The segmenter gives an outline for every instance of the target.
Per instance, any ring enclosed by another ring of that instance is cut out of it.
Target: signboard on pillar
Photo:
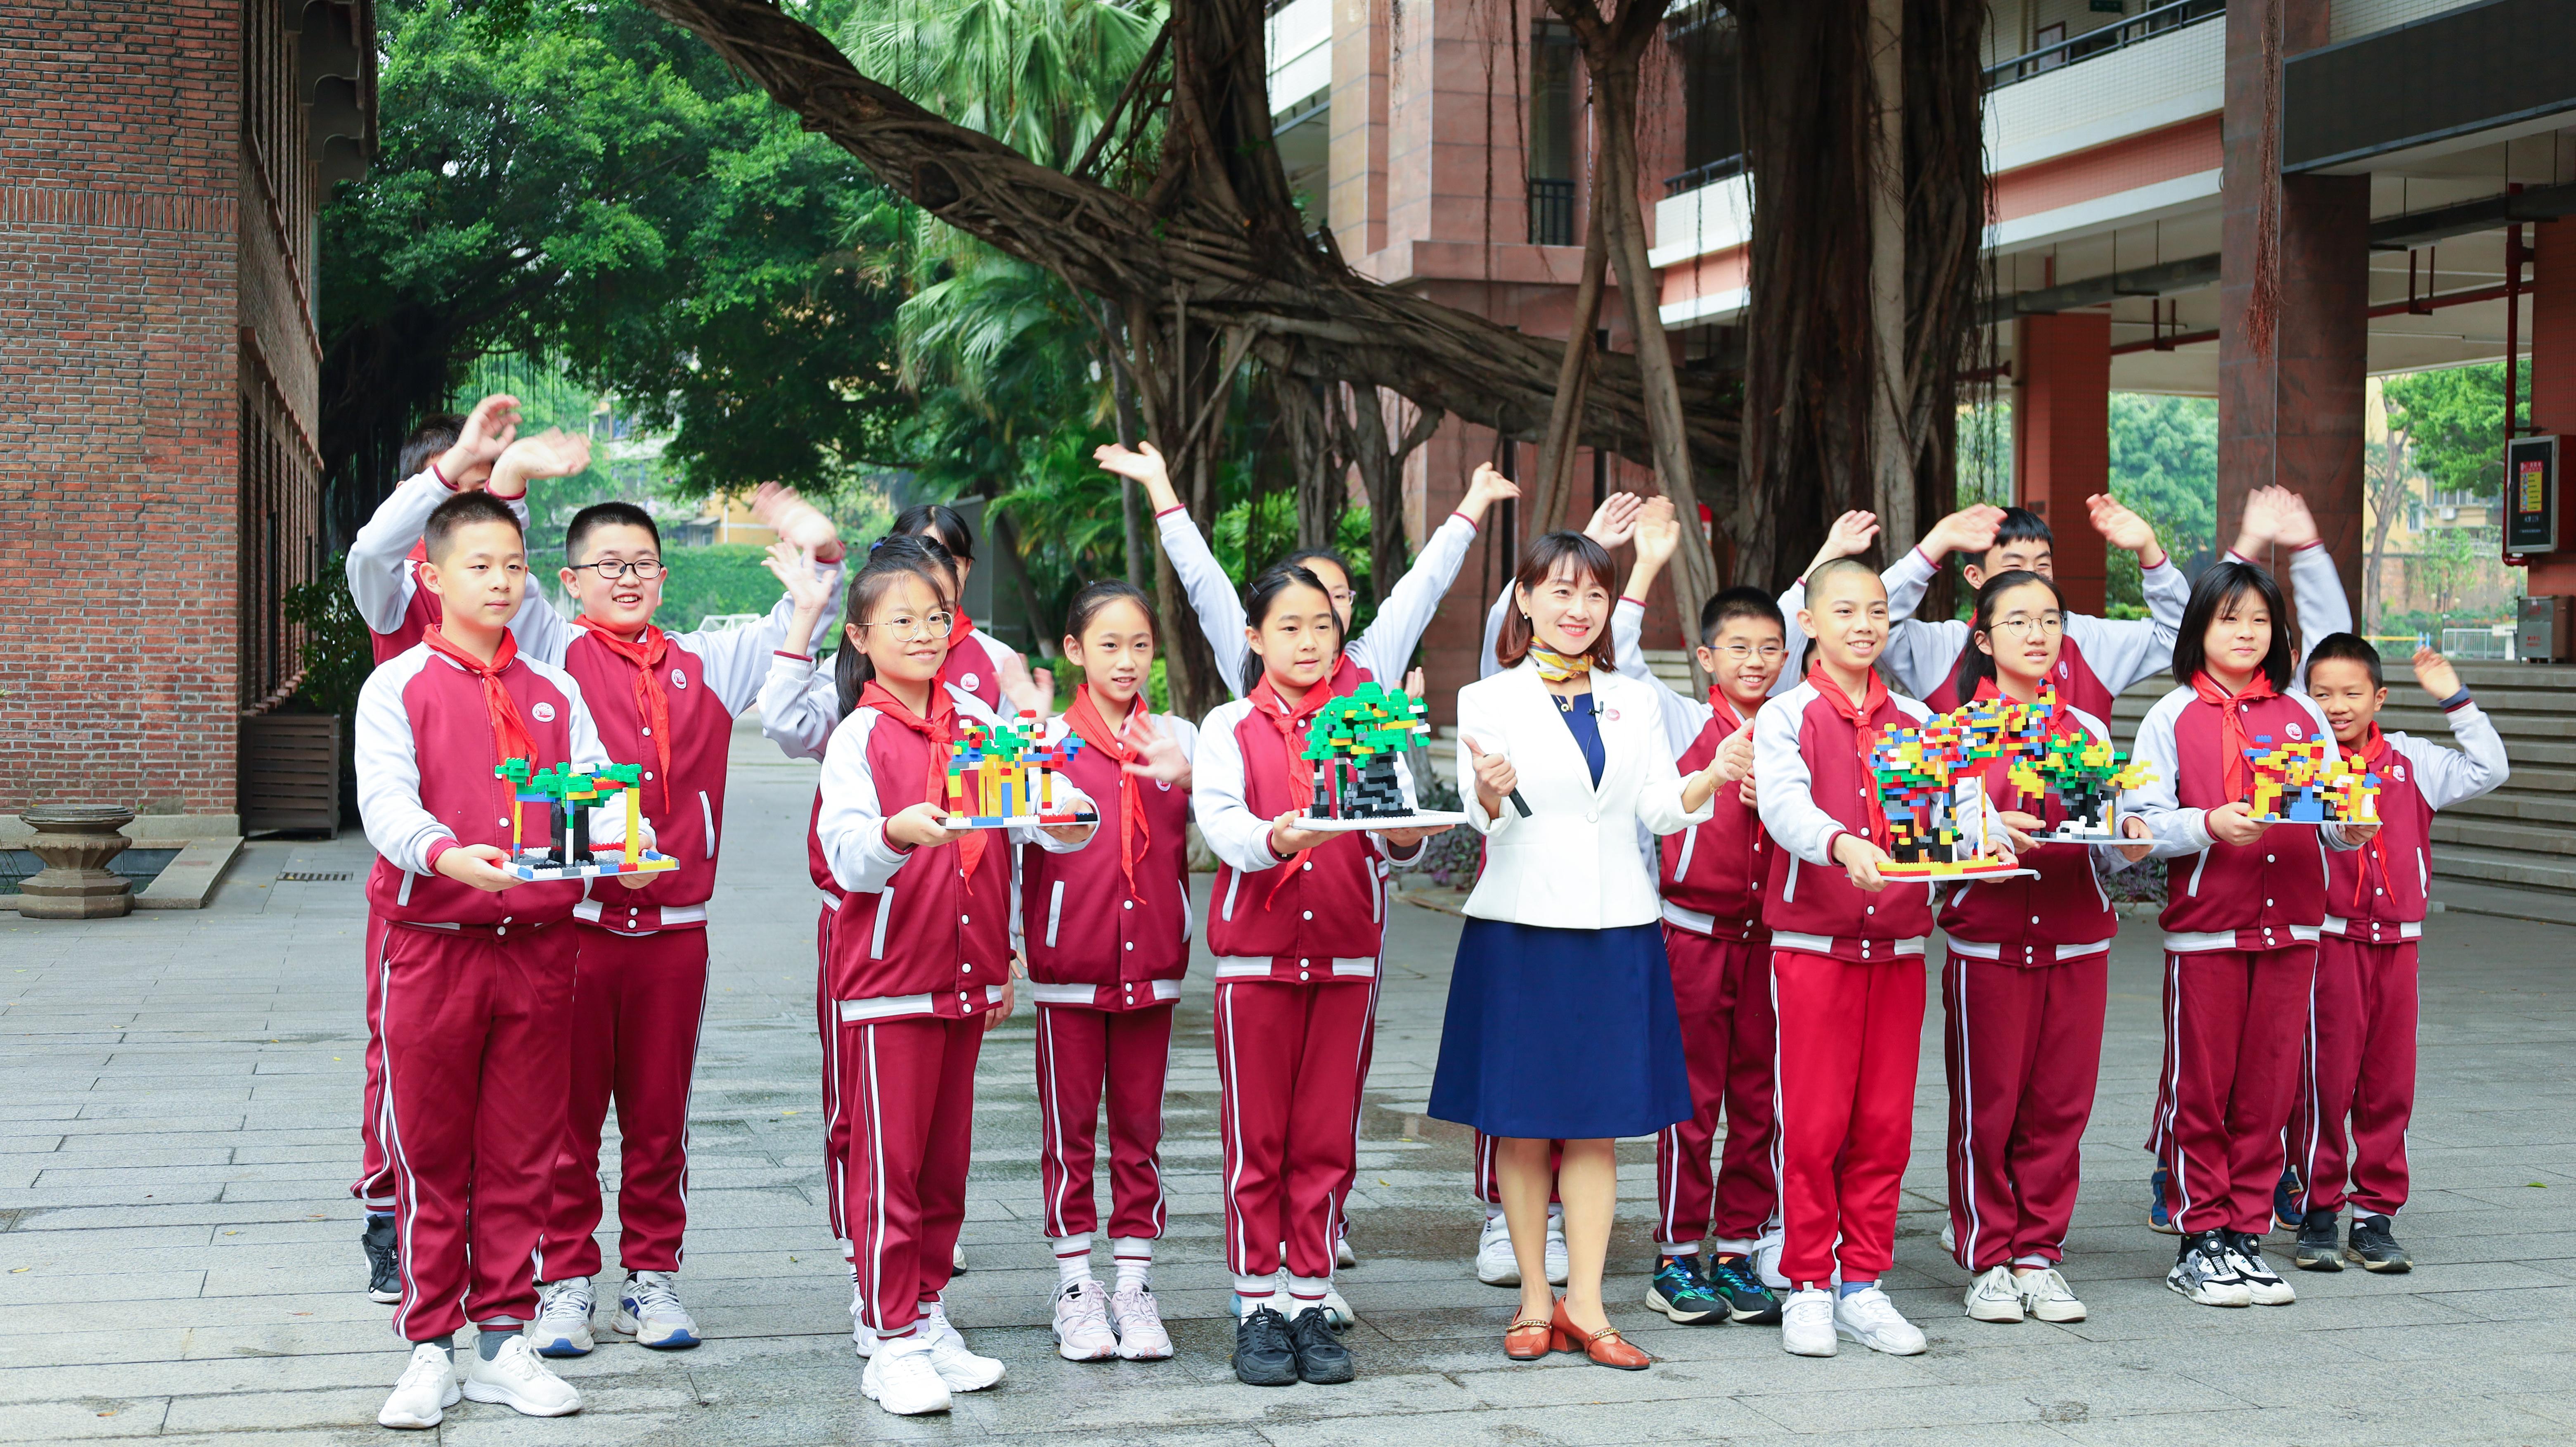
[[[2504,552],[2509,561],[2533,554],[2556,553],[2567,546],[2565,510],[2561,501],[2561,439],[2555,435],[2509,439],[2506,447],[2504,497]]]

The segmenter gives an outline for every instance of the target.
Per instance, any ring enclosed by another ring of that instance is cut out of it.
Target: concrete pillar
[[[2306,499],[2350,595],[2359,593],[2363,529],[2364,392],[2367,349],[2369,177],[2283,176],[2278,172],[2276,110],[2279,57],[2327,44],[2327,0],[2236,0],[2227,11],[2223,158],[2217,547],[2232,542],[2247,494],[2259,486],[2283,485]],[[2279,26],[2279,50],[2267,56],[2261,39],[2268,24]]]
[[[2528,358],[2531,424],[2541,432],[2576,436],[2576,219],[2536,224],[2531,302],[2531,352]],[[2528,578],[2528,592],[2536,596],[2576,595],[2576,553],[2535,554]]]
[[[2067,313],[2020,317],[2015,336],[2013,403],[2013,470],[2017,502],[2047,521],[2053,534],[2053,572],[2071,610],[2099,615],[2105,605],[2106,545],[2090,525],[2085,499],[2107,490],[2110,317],[2107,313]]]

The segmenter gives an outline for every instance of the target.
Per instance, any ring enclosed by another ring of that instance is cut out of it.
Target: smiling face
[[[1149,680],[1154,651],[1154,634],[1150,617],[1130,599],[1121,597],[1104,604],[1090,617],[1081,636],[1066,635],[1063,646],[1067,659],[1083,669],[1085,681],[1097,699],[1125,709]]]
[[[1800,610],[1800,625],[1814,638],[1819,658],[1829,666],[1853,675],[1868,671],[1882,651],[1889,631],[1888,602],[1882,582],[1864,566],[1832,567],[1810,585],[1806,607]]]
[[[2306,689],[2322,710],[2340,745],[2356,745],[2364,740],[2374,719],[2387,700],[2387,689],[2372,682],[2368,667],[2361,661],[2345,658],[2318,659],[2309,664]]]
[[[1784,636],[1781,625],[1767,619],[1739,615],[1724,619],[1713,642],[1696,650],[1700,665],[1739,710],[1761,704],[1786,664]]]
[[[441,550],[422,564],[418,572],[424,587],[441,598],[445,631],[455,632],[459,627],[495,637],[517,613],[527,587],[524,539],[518,527],[497,520],[466,523],[449,533]]]
[[[629,524],[605,523],[593,526],[582,539],[581,555],[559,573],[579,612],[624,637],[639,633],[649,624],[661,600],[665,576],[657,572],[651,580],[642,580],[622,565],[644,563],[660,568],[660,553],[651,531]],[[594,566],[601,563],[620,565],[609,570]]]
[[[2046,677],[2057,661],[2063,643],[2063,620],[2057,595],[2051,588],[2034,581],[2006,589],[1994,601],[1990,627],[1975,632],[1974,645],[1994,658],[1998,675],[2034,685]]]
[[[1570,557],[1562,559],[1537,586],[1515,586],[1515,603],[1530,620],[1534,645],[1567,657],[1581,656],[1593,649],[1608,624],[1612,598],[1606,585]]]
[[[2203,636],[2205,670],[2232,692],[2240,689],[2261,671],[2272,646],[2274,622],[2266,601],[2258,590],[2247,586],[2220,603]]]
[[[904,572],[893,579],[868,606],[864,622],[845,625],[845,637],[866,656],[879,678],[923,686],[935,679],[949,651],[950,639],[940,625],[951,622],[947,606],[938,591],[919,575]]]
[[[1256,627],[1246,628],[1248,646],[1262,661],[1264,670],[1276,688],[1299,696],[1329,675],[1339,648],[1340,627],[1336,611],[1327,593],[1301,583],[1289,583],[1271,599],[1267,613]]]

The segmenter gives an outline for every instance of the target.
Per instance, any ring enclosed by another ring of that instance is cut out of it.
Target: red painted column
[[[2535,240],[2531,301],[2531,352],[2529,357],[2530,419],[2536,430],[2576,436],[2576,219],[2539,223],[2532,228]],[[2576,595],[2576,554],[2562,552],[2535,556],[2529,571],[2528,592],[2536,596]]]
[[[2106,545],[2090,524],[2085,499],[2107,490],[2111,318],[2105,312],[2021,316],[2017,324],[2014,360],[2013,434],[2016,501],[2045,520],[2053,531],[2053,574],[2071,610],[2099,615],[2105,605]]]

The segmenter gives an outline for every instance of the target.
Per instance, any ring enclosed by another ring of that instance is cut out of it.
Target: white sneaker
[[[2056,1268],[2015,1276],[2015,1285],[2021,1296],[2024,1309],[2030,1317],[2044,1322],[2065,1323],[2080,1322],[2086,1320],[2086,1309]]]
[[[1354,1267],[1358,1265],[1358,1259],[1347,1239],[1347,1234],[1336,1236],[1336,1269]]]
[[[445,1408],[456,1405],[462,1394],[446,1347],[434,1341],[416,1344],[406,1368],[378,1414],[380,1426],[397,1429],[427,1429],[440,1425]]]
[[[1550,1285],[1564,1285],[1570,1272],[1561,1212],[1551,1210],[1548,1221],[1544,1266]]]
[[[1956,1242],[1955,1223],[1945,1217],[1940,1230],[1939,1238],[1943,1251],[1955,1258],[1957,1249]]]
[[[958,1274],[966,1273],[967,1267],[966,1255],[961,1241],[952,1244],[952,1272]]]
[[[878,1338],[873,1329],[865,1325],[863,1320],[864,1300],[854,1277],[852,1298],[849,1309],[852,1325],[852,1338],[856,1355],[864,1361],[874,1354]]]
[[[1120,1358],[1131,1361],[1164,1360],[1173,1356],[1173,1346],[1159,1315],[1158,1304],[1149,1286],[1122,1286],[1110,1295],[1108,1311],[1118,1339],[1117,1353]]]
[[[2252,1302],[2251,1290],[2238,1272],[2217,1232],[2186,1235],[2175,1263],[2166,1276],[2167,1287],[2197,1304],[2224,1307],[2248,1307]]]
[[[1923,1353],[1927,1343],[1923,1333],[1899,1313],[1882,1289],[1874,1285],[1835,1298],[1832,1308],[1836,1333],[1882,1353],[1903,1356]]]
[[[976,1354],[968,1348],[961,1335],[946,1316],[943,1304],[934,1302],[923,1311],[921,1332],[931,1343],[933,1365],[943,1383],[953,1392],[971,1392],[985,1389],[999,1382],[1006,1373],[1006,1365],[997,1359]]]
[[[932,1345],[918,1329],[913,1335],[884,1342],[870,1358],[861,1380],[862,1394],[891,1414],[907,1416],[946,1412],[952,1407],[951,1392],[934,1365]]]
[[[475,1401],[504,1404],[525,1415],[549,1418],[579,1412],[582,1400],[577,1389],[551,1373],[530,1348],[524,1335],[514,1335],[505,1340],[493,1358],[487,1362],[475,1351],[463,1373],[462,1395]]]
[[[1320,1305],[1328,1325],[1335,1331],[1346,1330],[1356,1322],[1355,1314],[1336,1288],[1327,1283],[1327,1289]]]
[[[695,1322],[682,1305],[676,1291],[675,1274],[647,1271],[631,1273],[624,1284],[613,1326],[617,1332],[635,1337],[639,1346],[667,1350],[693,1348],[701,1342]]]
[[[1520,1286],[1520,1270],[1512,1245],[1506,1218],[1498,1213],[1488,1217],[1480,1234],[1475,1260],[1476,1277],[1487,1285],[1509,1287]]]
[[[1964,1297],[1967,1316],[1976,1320],[1999,1323],[2021,1323],[2025,1318],[2024,1298],[2009,1265],[1998,1265],[1979,1275],[1970,1285]]]
[[[1099,1281],[1089,1278],[1064,1286],[1054,1298],[1053,1328],[1060,1356],[1069,1361],[1093,1361],[1113,1359],[1119,1354],[1119,1339],[1109,1322],[1107,1294]]]
[[[2292,1305],[2296,1299],[2294,1287],[2270,1269],[2261,1253],[2259,1237],[2244,1232],[2222,1238],[2227,1260],[2247,1287],[2251,1305]]]
[[[539,1315],[524,1331],[535,1351],[544,1357],[580,1357],[594,1350],[592,1319],[595,1306],[592,1282],[586,1277],[539,1285]]]
[[[1831,1293],[1818,1287],[1793,1293],[1784,1305],[1781,1318],[1783,1347],[1788,1353],[1814,1357],[1830,1357],[1838,1354],[1838,1336],[1835,1326],[1834,1300]]]
[[[1788,1291],[1792,1284],[1780,1270],[1780,1261],[1784,1249],[1785,1235],[1782,1229],[1775,1228],[1768,1231],[1757,1240],[1751,1257],[1758,1280],[1776,1292]]]

